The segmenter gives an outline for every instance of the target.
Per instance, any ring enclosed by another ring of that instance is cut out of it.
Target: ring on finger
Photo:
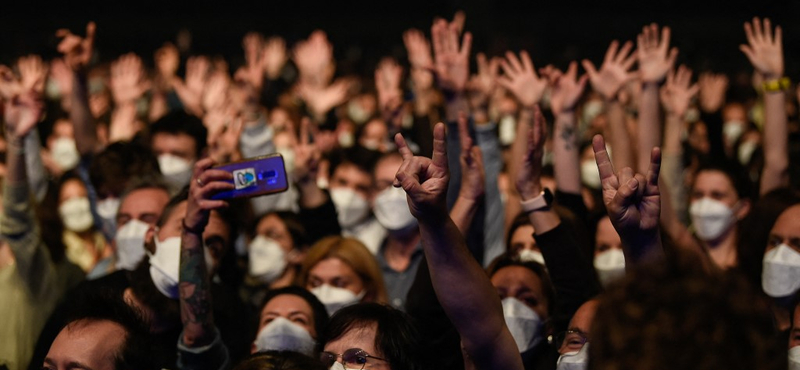
[[[196,182],[200,187],[204,186],[204,184],[200,178],[198,178],[200,177],[196,178]]]

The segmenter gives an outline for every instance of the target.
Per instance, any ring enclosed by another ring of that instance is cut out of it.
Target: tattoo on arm
[[[561,125],[561,130],[560,134],[561,138],[564,142],[564,146],[565,150],[569,151],[574,150],[576,146],[575,143],[576,138],[575,137],[575,127],[572,125]]]
[[[192,248],[190,249],[182,248],[181,252],[180,267],[180,281],[179,286],[181,301],[181,315],[183,324],[199,324],[209,327],[213,325],[213,317],[211,307],[210,280],[206,269],[203,245],[198,248]]]

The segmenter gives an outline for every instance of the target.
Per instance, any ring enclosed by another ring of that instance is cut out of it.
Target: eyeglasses
[[[567,352],[575,351],[579,351],[589,340],[585,333],[577,330],[570,330],[563,332],[559,333],[555,336],[553,344],[555,344],[555,346],[561,353],[563,349]]]
[[[364,369],[369,359],[374,359],[388,362],[387,360],[370,355],[364,350],[357,348],[352,348],[345,351],[341,354],[337,354],[329,352],[320,352],[320,359],[326,367],[330,368],[335,363],[339,356],[341,356],[345,367],[355,369]]]

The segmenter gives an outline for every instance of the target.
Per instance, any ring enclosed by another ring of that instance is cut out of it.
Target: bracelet
[[[785,91],[789,89],[791,84],[791,80],[787,77],[781,77],[783,78],[763,82],[763,88],[764,92],[778,92]]]
[[[195,229],[191,228],[189,228],[185,222],[185,219],[182,220],[182,225],[183,231],[189,233],[197,235],[201,235],[204,231],[205,226],[201,226],[201,227]]]

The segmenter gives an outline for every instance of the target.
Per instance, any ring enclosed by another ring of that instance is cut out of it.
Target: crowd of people
[[[0,369],[94,370],[439,369],[800,369],[800,177],[791,171],[800,134],[798,90],[784,73],[782,29],[759,17],[745,23],[741,51],[753,66],[751,94],[734,94],[725,75],[704,70],[694,82],[692,69],[679,64],[669,28],[646,24],[634,41],[611,41],[601,65],[587,59],[537,68],[526,51],[490,56],[475,51],[462,12],[451,20],[435,19],[429,34],[412,28],[402,35],[408,60],[382,59],[375,70],[359,75],[338,74],[332,46],[323,30],[289,46],[282,38],[250,33],[243,38],[244,65],[232,66],[219,56],[187,55],[169,42],[154,52],[153,70],[135,53],[99,61],[93,43],[98,27],[90,22],[81,35],[58,29],[60,57],[47,61],[36,55],[21,56],[13,67],[0,66],[0,98],[3,103],[0,234]],[[250,198],[220,199],[214,195],[235,189],[234,176],[217,166],[275,153],[281,156],[290,186],[286,192]]]

